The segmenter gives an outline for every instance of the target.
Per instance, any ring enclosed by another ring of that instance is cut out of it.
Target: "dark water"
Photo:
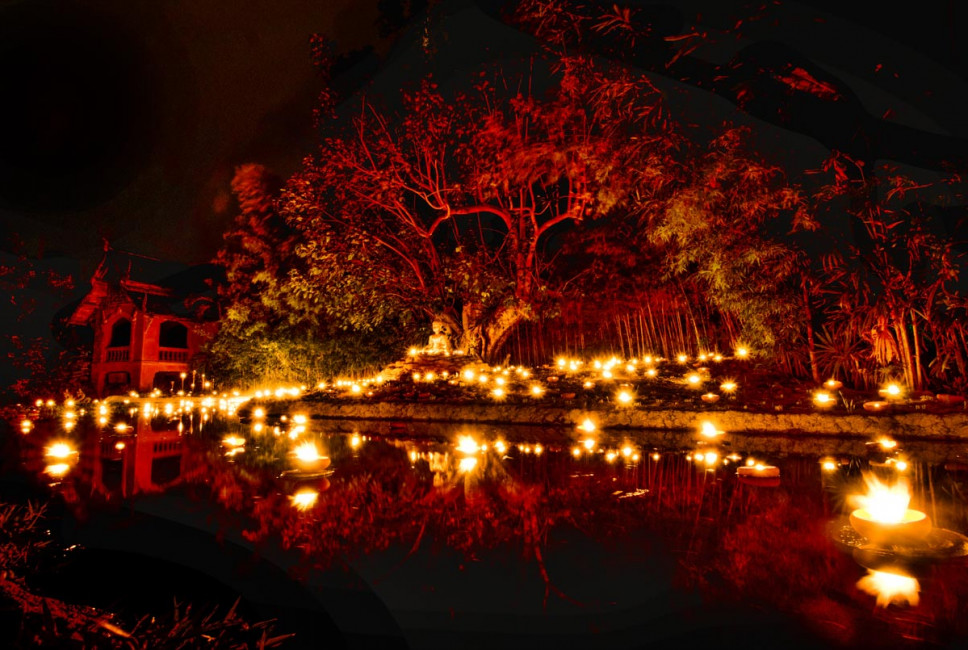
[[[276,631],[297,633],[288,647],[565,648],[763,647],[790,648],[968,647],[968,507],[968,445],[907,442],[890,449],[866,439],[741,436],[727,433],[710,440],[697,434],[598,432],[467,425],[428,425],[309,420],[239,422],[227,416],[145,415],[135,403],[110,413],[103,424],[86,415],[68,432],[59,413],[37,421],[29,434],[19,435],[19,473],[33,488],[54,493],[54,533],[63,543],[80,545],[36,578],[46,592],[65,599],[133,614],[167,608],[172,601],[229,605],[240,596],[240,611],[252,620],[277,619]],[[847,496],[866,492],[865,476],[910,483],[911,506],[928,514],[935,528],[922,544],[899,548],[874,547],[852,532],[846,517],[854,507]],[[875,569],[904,573],[917,591],[893,598],[861,583]],[[750,459],[779,468],[780,478],[741,478],[736,470]],[[58,460],[45,455],[54,441],[66,441],[78,452]],[[300,460],[293,450],[309,442],[325,460]]]

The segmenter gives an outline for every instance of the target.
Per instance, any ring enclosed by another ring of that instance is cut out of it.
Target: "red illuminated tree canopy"
[[[495,352],[516,323],[551,311],[566,290],[572,270],[560,266],[555,237],[578,223],[631,209],[631,204],[661,190],[677,139],[663,119],[658,94],[644,77],[605,74],[586,59],[563,58],[551,72],[482,78],[471,93],[445,93],[430,79],[402,97],[403,111],[391,112],[363,99],[351,117],[337,119],[319,150],[290,181],[282,202],[285,215],[303,239],[295,251],[307,261],[305,273],[291,274],[294,292],[306,302],[320,305],[331,318],[357,328],[375,327],[393,318],[442,318],[462,337],[464,345],[486,356]]]

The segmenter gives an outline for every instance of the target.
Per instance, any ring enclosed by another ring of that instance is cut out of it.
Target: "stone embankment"
[[[764,433],[870,437],[889,435],[897,438],[956,439],[968,440],[968,411],[960,409],[942,413],[918,411],[870,414],[861,412],[847,413],[761,413],[742,410],[691,410],[624,408],[581,409],[564,406],[414,402],[351,402],[269,401],[260,403],[270,417],[300,412],[317,419],[390,421],[395,422],[437,422],[518,425],[572,428],[591,417],[599,429],[684,431],[697,429],[702,421],[712,421],[718,429],[733,433]],[[245,418],[256,405],[251,403],[239,412]]]

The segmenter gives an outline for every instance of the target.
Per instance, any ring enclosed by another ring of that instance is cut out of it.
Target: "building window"
[[[175,348],[188,349],[188,330],[185,325],[172,321],[166,321],[161,324],[160,328],[159,345],[164,348]]]
[[[131,343],[131,338],[132,326],[131,321],[125,318],[121,318],[114,323],[111,330],[111,335],[108,347],[114,348],[119,347],[130,347]]]

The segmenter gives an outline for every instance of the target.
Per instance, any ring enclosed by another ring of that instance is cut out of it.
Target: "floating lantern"
[[[618,402],[622,405],[629,405],[633,403],[634,399],[634,395],[630,391],[626,390],[622,390],[618,392],[616,397]]]
[[[964,397],[960,395],[944,394],[936,394],[936,400],[941,403],[947,405],[953,405],[962,404],[964,401]]]
[[[822,385],[829,390],[839,390],[843,384],[839,381],[833,378],[830,378]]]
[[[658,452],[654,452],[651,456],[652,460],[655,461],[659,461],[661,457],[661,456]]]
[[[596,426],[592,420],[587,417],[581,424],[578,428],[586,432],[590,433],[596,431]]]
[[[582,445],[586,450],[590,451],[594,449],[596,443],[594,439],[590,438],[586,438],[586,439],[582,441]]]
[[[712,360],[717,363],[721,362],[723,360],[723,356],[722,355],[717,353],[713,355]]]
[[[476,373],[472,370],[468,369],[462,372],[462,376],[464,380],[469,381],[474,381],[476,377]]]
[[[858,503],[860,507],[851,512],[849,519],[852,527],[872,543],[881,546],[919,544],[929,534],[932,528],[931,520],[924,512],[909,508],[910,494],[906,480],[899,480],[892,485],[885,485],[872,475],[864,475],[868,490],[867,495],[853,495],[852,500]]]
[[[460,459],[458,466],[459,466],[459,471],[465,473],[472,471],[476,467],[478,463],[478,458],[471,456]]]
[[[681,354],[677,355],[677,362],[681,364],[685,364],[688,360],[688,356],[685,354]]]
[[[126,445],[123,441],[118,441],[114,446],[114,448],[118,451],[122,451],[125,449]]]
[[[814,393],[813,400],[815,405],[821,408],[828,408],[834,405],[836,402],[835,398],[828,392],[824,391],[818,391]]]
[[[779,468],[772,465],[768,465],[754,461],[750,464],[748,460],[746,465],[737,468],[737,475],[742,477],[753,478],[774,478],[779,477],[780,473]]]
[[[362,444],[362,440],[359,434],[353,434],[350,439],[350,444],[351,448],[356,449]]]
[[[697,457],[701,457],[707,466],[716,464],[719,459],[719,454],[713,451],[709,451],[704,454],[697,454]]]
[[[834,460],[830,458],[825,458],[821,460],[821,468],[827,472],[831,472],[837,470],[838,466]]]
[[[45,453],[46,456],[51,458],[64,459],[78,453],[71,445],[65,442],[56,442],[48,446]]]
[[[494,443],[496,451],[501,454],[505,453],[507,448],[506,445],[503,441],[499,440]]]
[[[739,359],[745,359],[749,357],[750,353],[748,347],[744,346],[738,346],[734,352],[734,356]]]
[[[25,434],[29,433],[33,427],[33,423],[30,419],[25,419],[21,421],[20,426],[21,432]]]
[[[702,381],[702,376],[698,373],[691,373],[685,377],[687,382],[691,387],[698,388]]]
[[[720,399],[720,395],[710,392],[702,395],[701,397],[702,401],[709,403],[715,403]]]
[[[535,397],[539,397],[544,394],[544,389],[541,385],[533,384],[530,390],[531,394]]]
[[[863,408],[868,411],[873,412],[882,412],[890,409],[890,405],[887,401],[868,401],[863,403]]]
[[[492,390],[491,394],[493,398],[499,400],[503,400],[506,396],[506,391],[502,388],[499,387]]]
[[[606,459],[608,463],[614,462],[618,455],[615,451],[610,451],[606,453]]]
[[[581,448],[576,446],[572,448],[572,454],[575,458],[580,457],[581,453]]]
[[[721,383],[720,388],[723,392],[728,393],[732,393],[736,391],[738,387],[734,381],[728,380]]]
[[[645,373],[647,377],[653,378],[657,376],[657,370],[654,368],[648,368]]]

